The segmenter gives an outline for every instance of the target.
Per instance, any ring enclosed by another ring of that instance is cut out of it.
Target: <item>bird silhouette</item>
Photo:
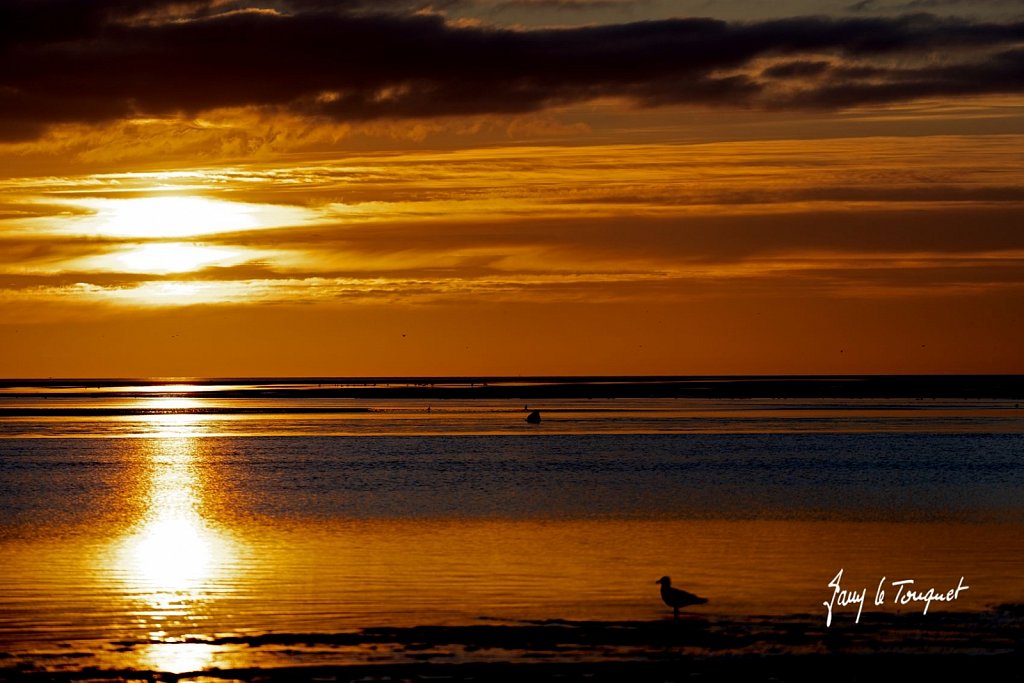
[[[685,607],[708,603],[707,599],[686,591],[672,587],[670,577],[665,576],[655,582],[661,585],[661,596],[664,603],[668,606],[673,608],[674,619],[678,619],[680,609]]]

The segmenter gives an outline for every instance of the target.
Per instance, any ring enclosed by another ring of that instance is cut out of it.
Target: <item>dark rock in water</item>
[[[540,410],[534,410],[526,417],[526,422],[533,424],[540,424],[541,420]]]

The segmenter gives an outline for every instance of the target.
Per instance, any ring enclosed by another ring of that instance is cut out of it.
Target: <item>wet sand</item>
[[[236,650],[243,665],[190,671],[142,670],[104,667],[104,653],[56,651],[20,655],[0,654],[0,681],[153,680],[182,681],[205,680],[275,681],[284,680],[382,681],[394,680],[587,681],[599,680],[664,681],[720,680],[830,681],[890,680],[910,672],[924,680],[983,680],[1019,668],[1024,640],[1024,605],[1005,604],[983,613],[962,612],[874,614],[857,624],[826,625],[821,615],[794,615],[778,617],[737,617],[689,614],[678,620],[603,622],[540,621],[490,623],[483,617],[478,625],[369,628],[341,633],[282,633],[184,638],[174,646],[162,641],[121,641],[109,643],[111,655],[151,646],[218,649],[225,654]]]

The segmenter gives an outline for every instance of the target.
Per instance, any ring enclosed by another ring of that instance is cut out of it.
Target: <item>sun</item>
[[[74,234],[113,238],[158,239],[175,239],[309,224],[320,219],[318,212],[307,207],[235,201],[231,201],[200,195],[173,193],[122,198],[100,197],[84,197],[67,202],[80,214],[67,222],[62,231]]]
[[[177,238],[219,233],[241,231],[262,227],[265,209],[262,205],[227,201],[198,196],[172,195],[123,199],[82,199],[81,204],[95,212],[88,220],[89,227],[102,235],[118,237],[161,238]]]

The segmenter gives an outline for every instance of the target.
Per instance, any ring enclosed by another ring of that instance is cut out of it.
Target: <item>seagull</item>
[[[668,606],[672,607],[674,612],[674,619],[678,619],[680,609],[686,607],[693,605],[706,604],[708,600],[686,591],[672,587],[670,577],[665,576],[655,582],[661,585],[661,596],[664,603]]]

